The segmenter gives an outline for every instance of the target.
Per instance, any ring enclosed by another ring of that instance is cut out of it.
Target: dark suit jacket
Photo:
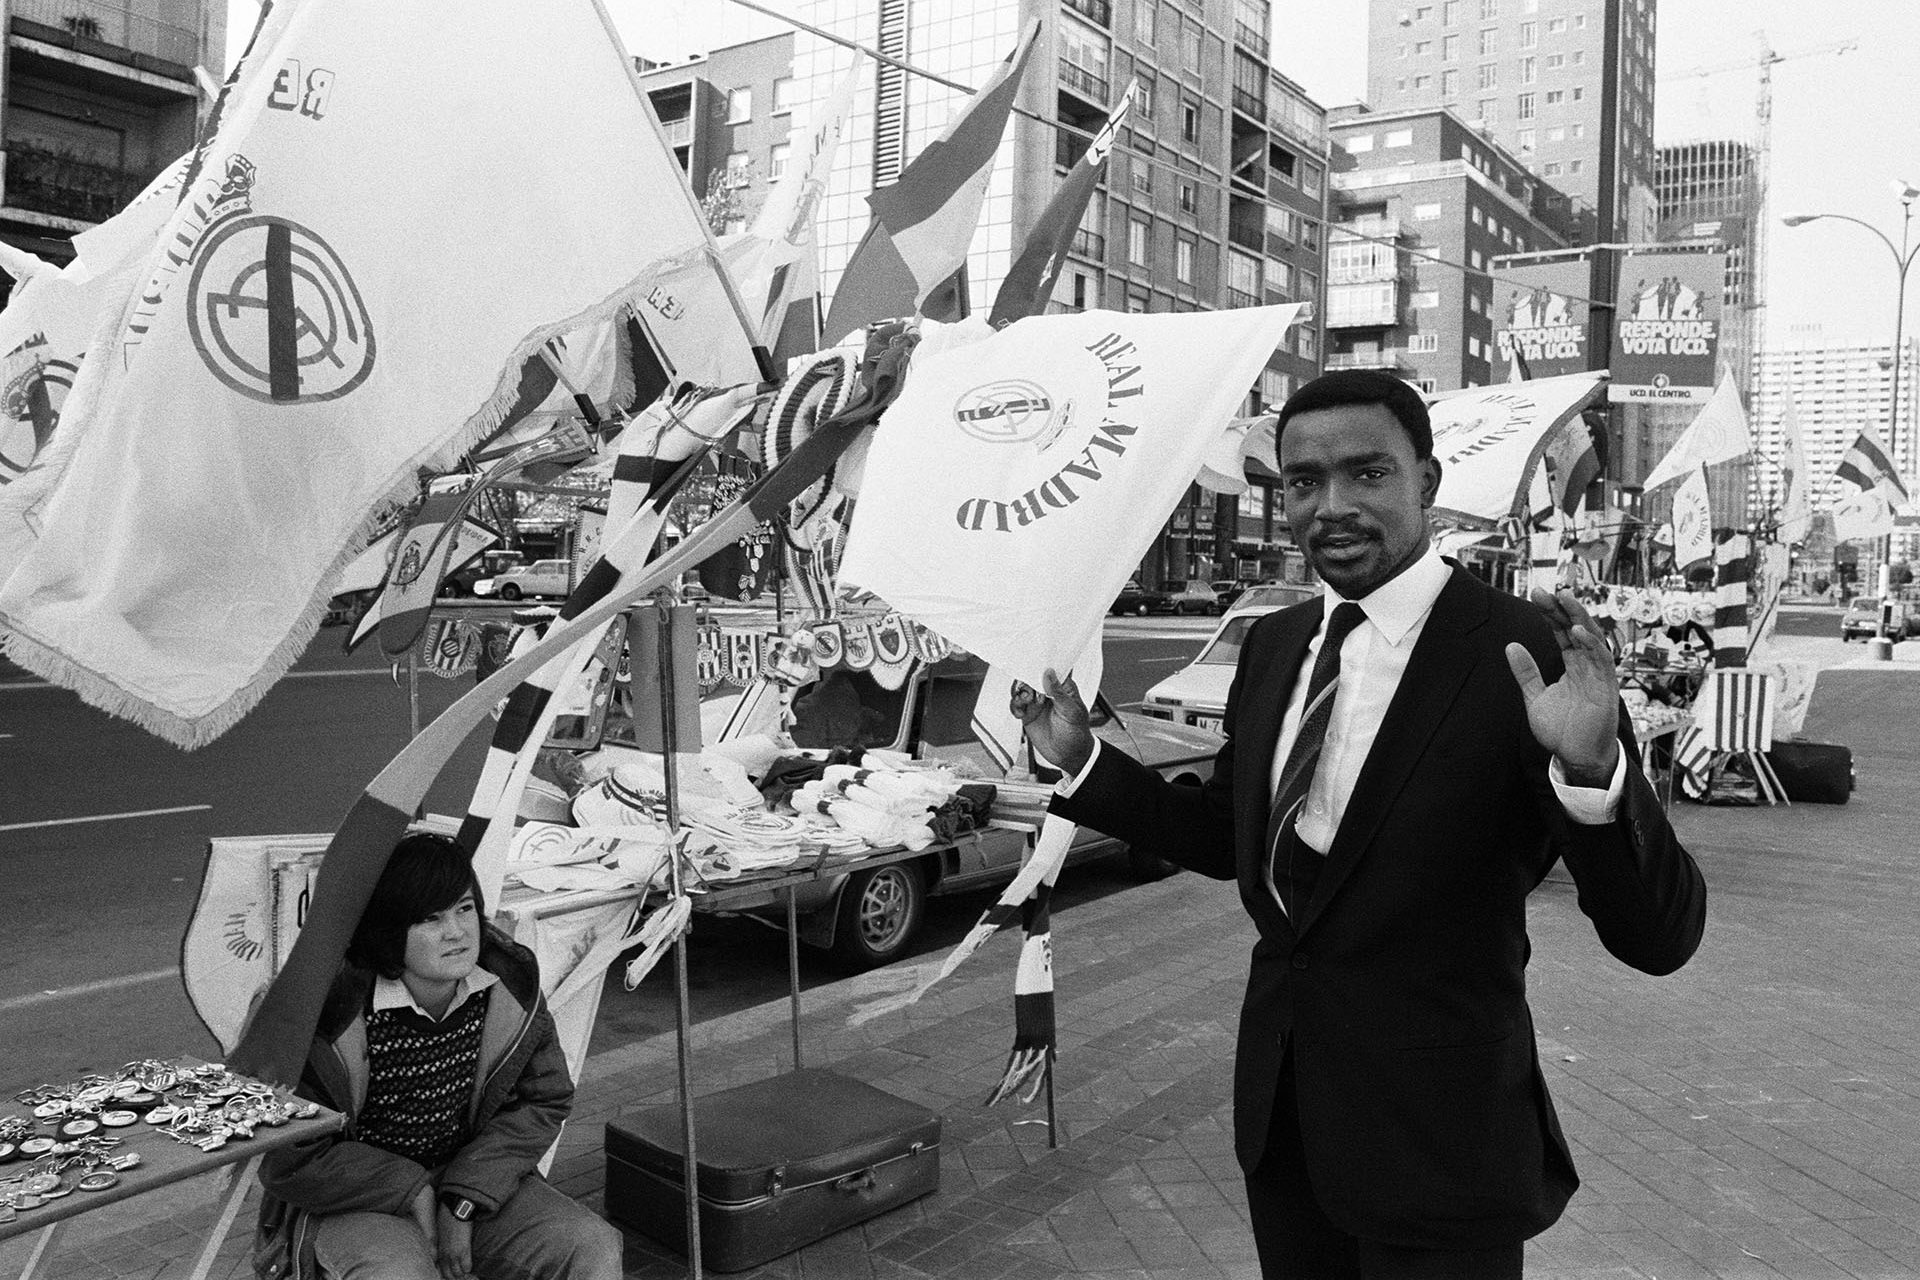
[[[1236,1149],[1250,1171],[1264,1152],[1279,1067],[1291,1039],[1306,1160],[1318,1200],[1335,1224],[1354,1235],[1408,1247],[1487,1248],[1532,1236],[1555,1221],[1578,1182],[1538,1063],[1525,989],[1525,899],[1559,857],[1577,881],[1579,903],[1610,953],[1645,973],[1668,974],[1690,958],[1704,930],[1705,885],[1641,774],[1622,710],[1628,784],[1615,821],[1602,827],[1573,824],[1556,798],[1503,650],[1510,640],[1525,643],[1551,682],[1563,668],[1547,624],[1530,603],[1498,593],[1456,566],[1427,621],[1358,780],[1318,884],[1295,926],[1279,908],[1260,878],[1271,766],[1286,704],[1323,608],[1317,600],[1264,617],[1249,632],[1225,711],[1226,744],[1205,787],[1175,784],[1109,748],[1070,798],[1054,800],[1056,812],[1217,879],[1238,879],[1242,901],[1259,928],[1239,1030],[1235,1083]]]

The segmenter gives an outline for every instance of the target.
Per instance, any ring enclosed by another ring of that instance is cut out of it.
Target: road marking
[[[180,974],[178,968],[168,968],[98,980],[61,989],[50,989],[0,1001],[0,1012],[7,1012],[66,999],[118,990],[176,977]]]
[[[1132,659],[1134,662],[1142,664],[1161,663],[1186,663],[1192,660],[1183,654],[1163,657],[1144,657]]]
[[[354,669],[289,672],[282,676],[282,680],[317,679],[347,677],[390,677],[391,671],[387,668]],[[12,690],[37,689],[60,687],[42,679],[0,681],[0,693]]]
[[[56,819],[0,825],[0,832],[32,829],[106,821],[122,820],[211,810],[211,804],[192,805]]]

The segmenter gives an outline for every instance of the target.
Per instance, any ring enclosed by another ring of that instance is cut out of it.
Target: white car
[[[515,601],[527,596],[566,597],[572,589],[571,561],[564,559],[545,559],[506,570],[495,577],[477,579],[473,585],[474,594],[481,597],[494,596],[502,600]]]
[[[1148,690],[1139,708],[1141,715],[1218,732],[1243,641],[1255,620],[1283,608],[1317,598],[1316,588],[1287,585],[1252,586],[1243,593],[1192,662]]]

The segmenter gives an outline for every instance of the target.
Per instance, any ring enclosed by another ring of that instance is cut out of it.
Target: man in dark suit
[[[1235,879],[1257,930],[1234,1067],[1236,1140],[1264,1274],[1274,1277],[1519,1277],[1523,1242],[1555,1222],[1578,1182],[1539,1067],[1525,991],[1525,899],[1559,858],[1577,882],[1579,903],[1612,955],[1649,974],[1671,973],[1692,955],[1704,930],[1705,886],[1637,767],[1607,644],[1571,594],[1524,601],[1497,592],[1432,551],[1426,519],[1441,478],[1425,405],[1408,384],[1382,374],[1341,371],[1310,382],[1286,402],[1277,421],[1279,468],[1289,525],[1328,590],[1322,599],[1260,618],[1244,642],[1222,725],[1228,738],[1205,787],[1177,785],[1093,739],[1075,687],[1048,672],[1045,694],[1017,684],[1012,702],[1036,751],[1068,773],[1054,810],[1216,879]]]

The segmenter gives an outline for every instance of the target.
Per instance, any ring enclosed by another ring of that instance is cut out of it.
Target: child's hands
[[[444,1280],[472,1280],[472,1222],[457,1220],[445,1207],[438,1207],[437,1264]]]

